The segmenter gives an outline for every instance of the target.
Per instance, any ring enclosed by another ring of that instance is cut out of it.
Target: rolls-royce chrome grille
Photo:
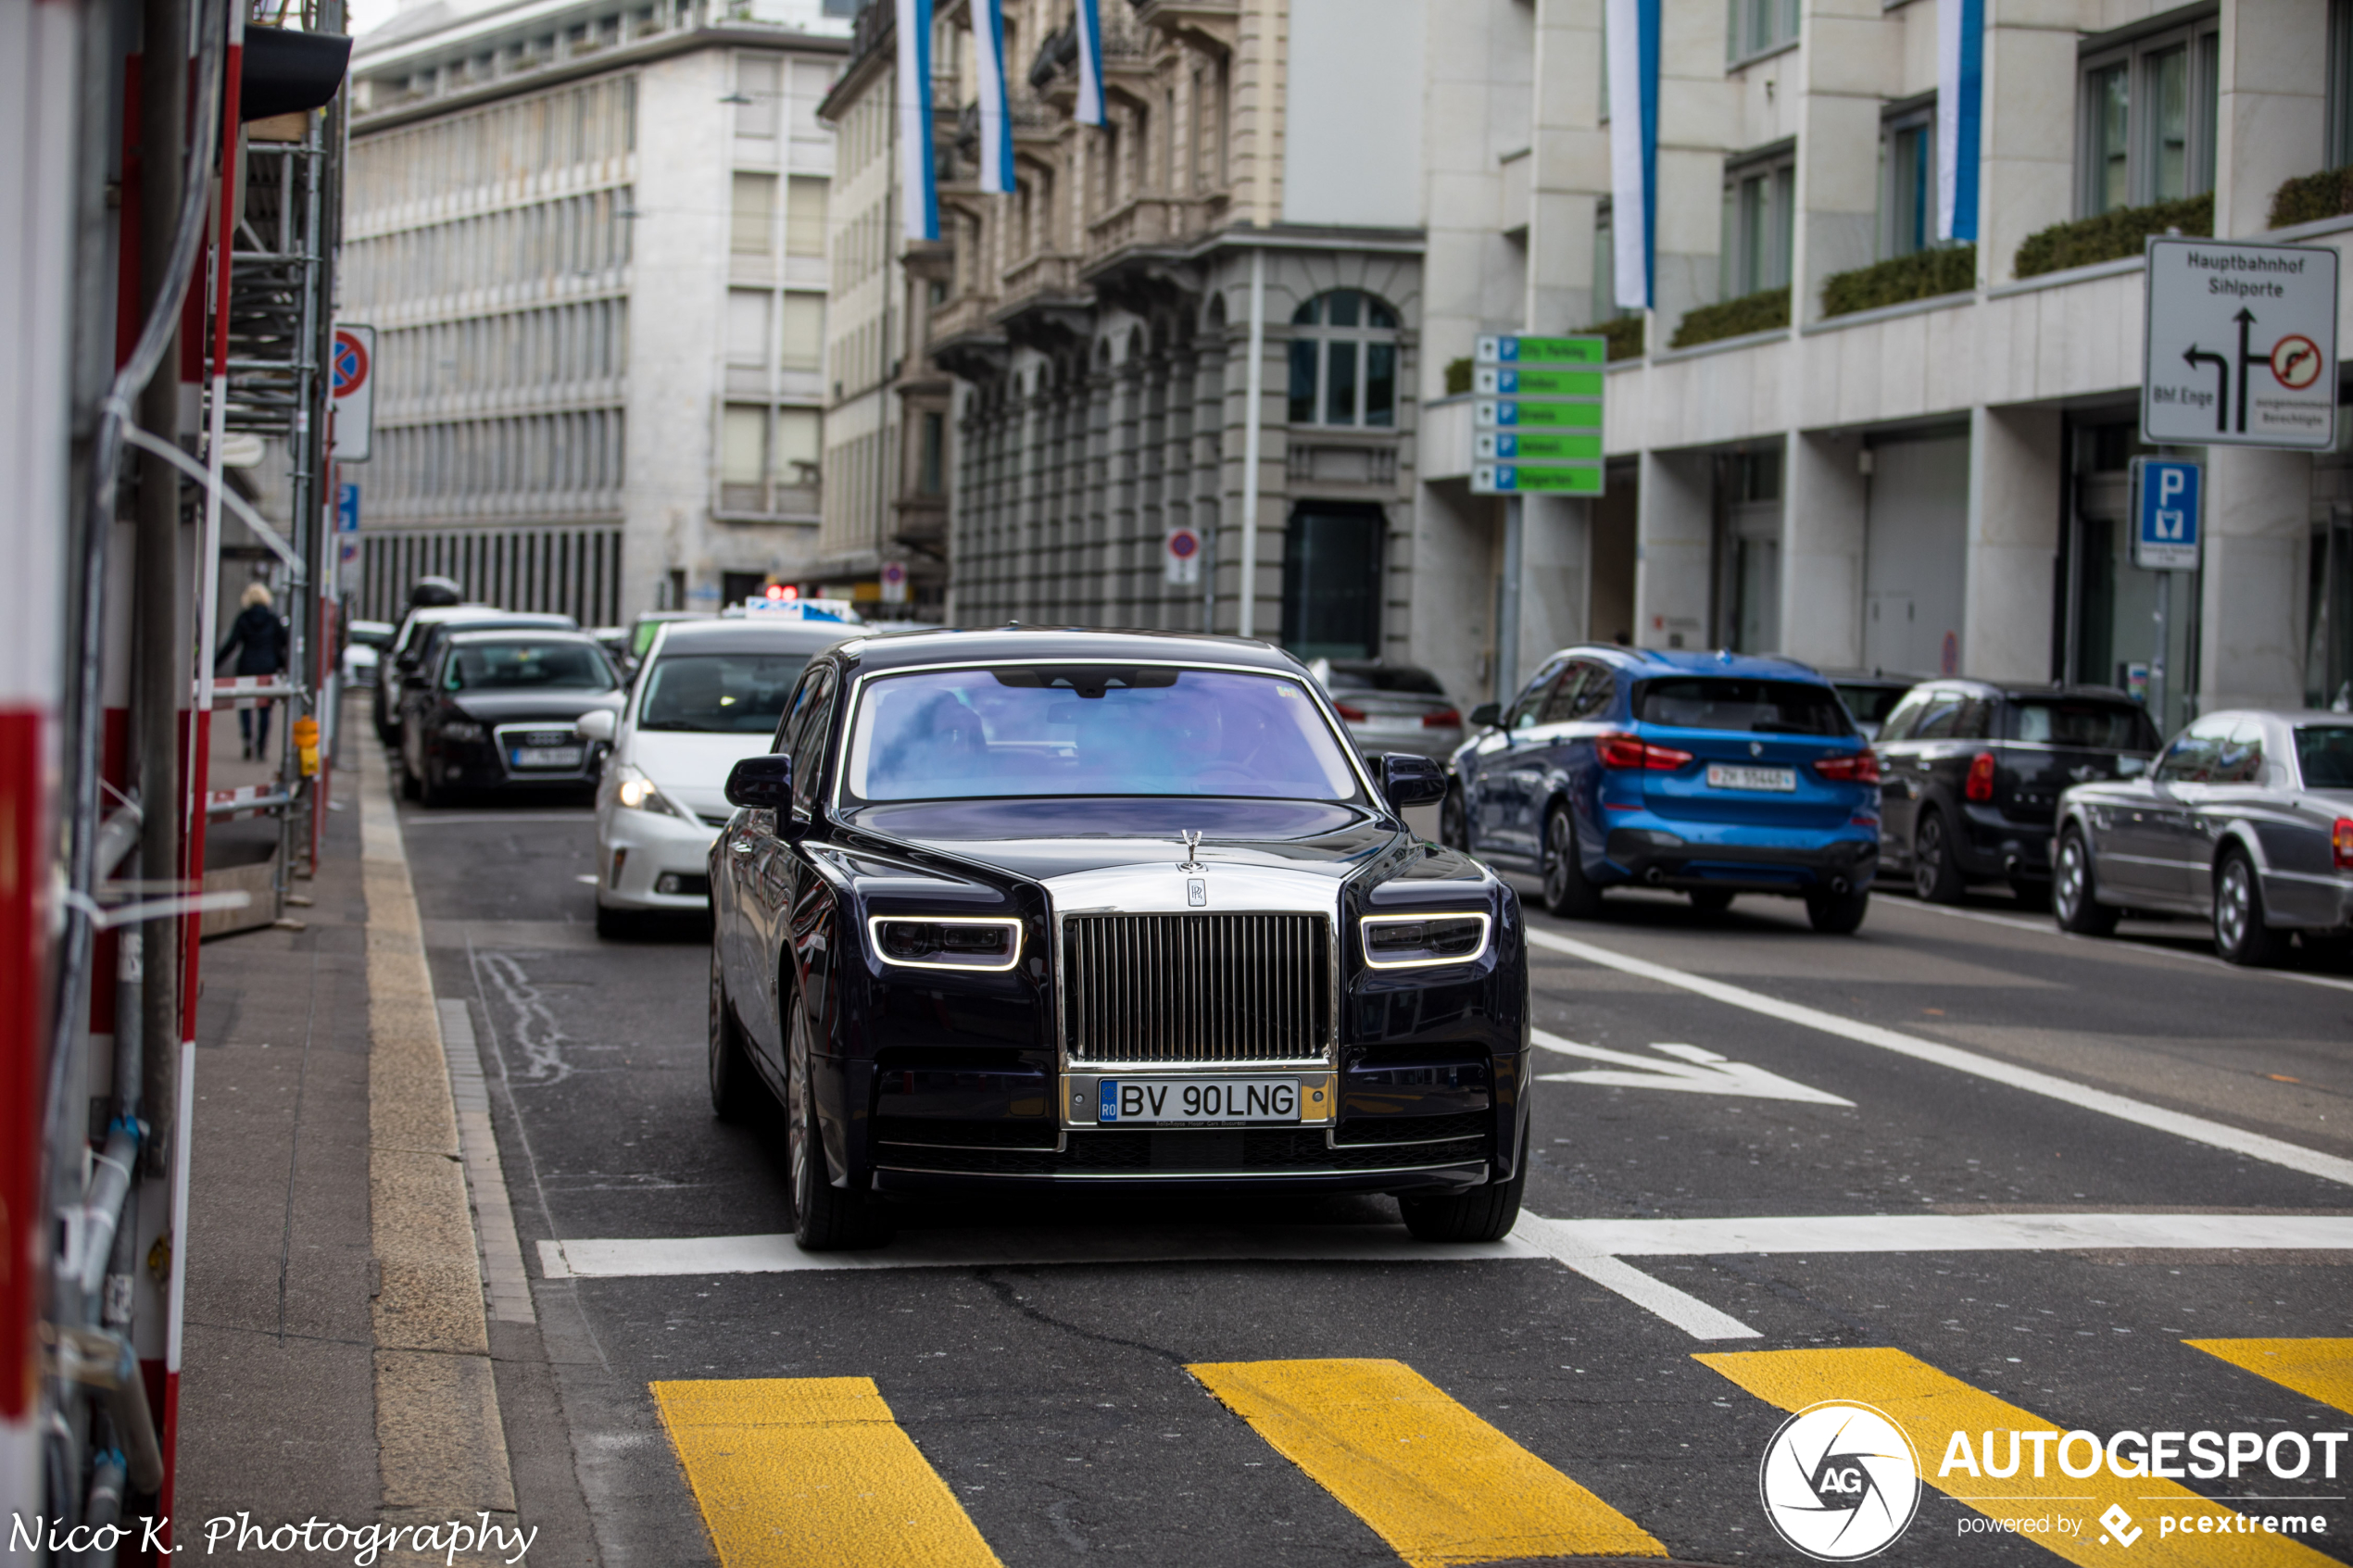
[[[1248,1062],[1323,1059],[1328,1033],[1330,949],[1327,920],[1318,914],[1217,914],[1073,916],[1063,921],[1064,1028],[1067,1056],[1072,1061],[1140,1063]]]

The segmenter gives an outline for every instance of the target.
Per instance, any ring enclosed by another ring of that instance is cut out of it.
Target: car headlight
[[[640,770],[628,763],[620,763],[616,769],[618,782],[615,794],[619,804],[627,809],[671,815],[683,821],[698,824],[698,819],[661,792],[652,780]]]
[[[874,916],[868,922],[873,948],[885,963],[904,967],[989,972],[1011,971],[1019,961],[1022,946],[1022,922],[1007,918]]]
[[[1367,915],[1359,922],[1366,965],[1373,970],[1392,970],[1468,963],[1485,956],[1493,922],[1484,911],[1434,914]]]
[[[483,723],[463,720],[445,720],[438,728],[444,740],[471,742],[483,740],[487,733]]]

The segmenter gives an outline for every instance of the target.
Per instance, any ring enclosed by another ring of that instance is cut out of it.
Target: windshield
[[[2133,705],[2081,700],[2013,700],[2008,709],[2007,738],[2021,742],[2104,750],[2155,750],[2158,740],[2143,709]]]
[[[860,802],[1039,796],[1227,797],[1352,801],[1363,798],[1341,746],[1300,682],[1270,675],[1149,667],[1018,666],[989,670],[925,672],[879,679],[869,684],[859,709],[850,745],[845,791]]]
[[[1881,723],[1909,691],[1906,687],[1859,684],[1850,685],[1841,684],[1836,688],[1855,719],[1863,723],[1875,724]]]
[[[636,725],[642,730],[767,734],[774,730],[794,683],[810,655],[744,652],[672,655],[659,659],[645,675]]]
[[[1644,684],[1638,701],[1638,716],[1645,723],[1704,730],[1841,736],[1854,733],[1834,692],[1827,687],[1794,682],[1716,677],[1655,680]]]
[[[2295,731],[2299,769],[2305,787],[2316,789],[2353,789],[2353,725],[2299,725]]]
[[[454,648],[447,661],[442,684],[446,691],[555,690],[601,692],[612,689],[615,679],[599,650],[578,643],[519,642],[466,644]]]

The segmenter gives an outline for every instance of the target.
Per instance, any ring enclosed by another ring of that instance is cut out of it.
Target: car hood
[[[735,763],[744,758],[766,754],[771,748],[771,737],[764,734],[649,730],[635,729],[628,740],[623,759],[643,771],[666,796],[700,815],[724,817],[731,809],[724,798],[724,784]]]
[[[454,696],[454,706],[468,718],[487,723],[508,723],[542,720],[567,724],[583,713],[598,708],[616,709],[622,700],[620,692],[469,692]]]

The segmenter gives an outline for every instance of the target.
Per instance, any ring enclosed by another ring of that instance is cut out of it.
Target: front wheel
[[[2253,866],[2244,850],[2234,848],[2226,852],[2218,870],[2212,918],[2215,945],[2220,955],[2235,965],[2259,967],[2278,962],[2285,944],[2283,935],[2267,925],[2260,884]]]
[[[1810,923],[1816,932],[1827,935],[1851,935],[1862,925],[1868,911],[1869,894],[1868,888],[1841,894],[1822,893],[1808,896],[1806,901]]]
[[[1410,1234],[1417,1240],[1441,1243],[1480,1243],[1500,1240],[1511,1232],[1520,1211],[1529,1156],[1524,1148],[1513,1177],[1504,1182],[1493,1183],[1456,1197],[1434,1198],[1406,1196],[1399,1198],[1400,1212]]]
[[[1441,806],[1440,823],[1440,841],[1446,847],[1464,852],[1470,850],[1466,811],[1462,786],[1457,784],[1451,786]]]
[[[1956,860],[1953,844],[1942,812],[1931,810],[1923,814],[1915,832],[1912,872],[1916,895],[1925,902],[1957,906],[1965,900],[1966,882]]]
[[[2073,934],[2106,937],[2115,932],[2121,911],[2098,900],[2092,856],[2086,837],[2080,829],[2070,828],[2061,838],[2050,889],[2052,909],[2059,929]]]
[[[1587,878],[1582,867],[1573,821],[1566,803],[1553,805],[1546,818],[1541,865],[1545,909],[1556,916],[1576,919],[1596,919],[1601,909],[1601,890]]]
[[[743,1037],[725,987],[723,970],[714,940],[711,968],[709,1008],[709,1047],[708,1069],[710,1097],[714,1115],[724,1123],[741,1123],[751,1120],[759,1107],[761,1090],[748,1057]],[[599,908],[600,922],[606,911]]]
[[[810,1033],[799,997],[787,995],[784,1002],[790,1013],[790,1039],[787,1059],[787,1155],[796,1243],[802,1250],[815,1252],[877,1246],[890,1239],[890,1229],[877,1204],[866,1194],[831,1185],[818,1123],[811,1072]]]

